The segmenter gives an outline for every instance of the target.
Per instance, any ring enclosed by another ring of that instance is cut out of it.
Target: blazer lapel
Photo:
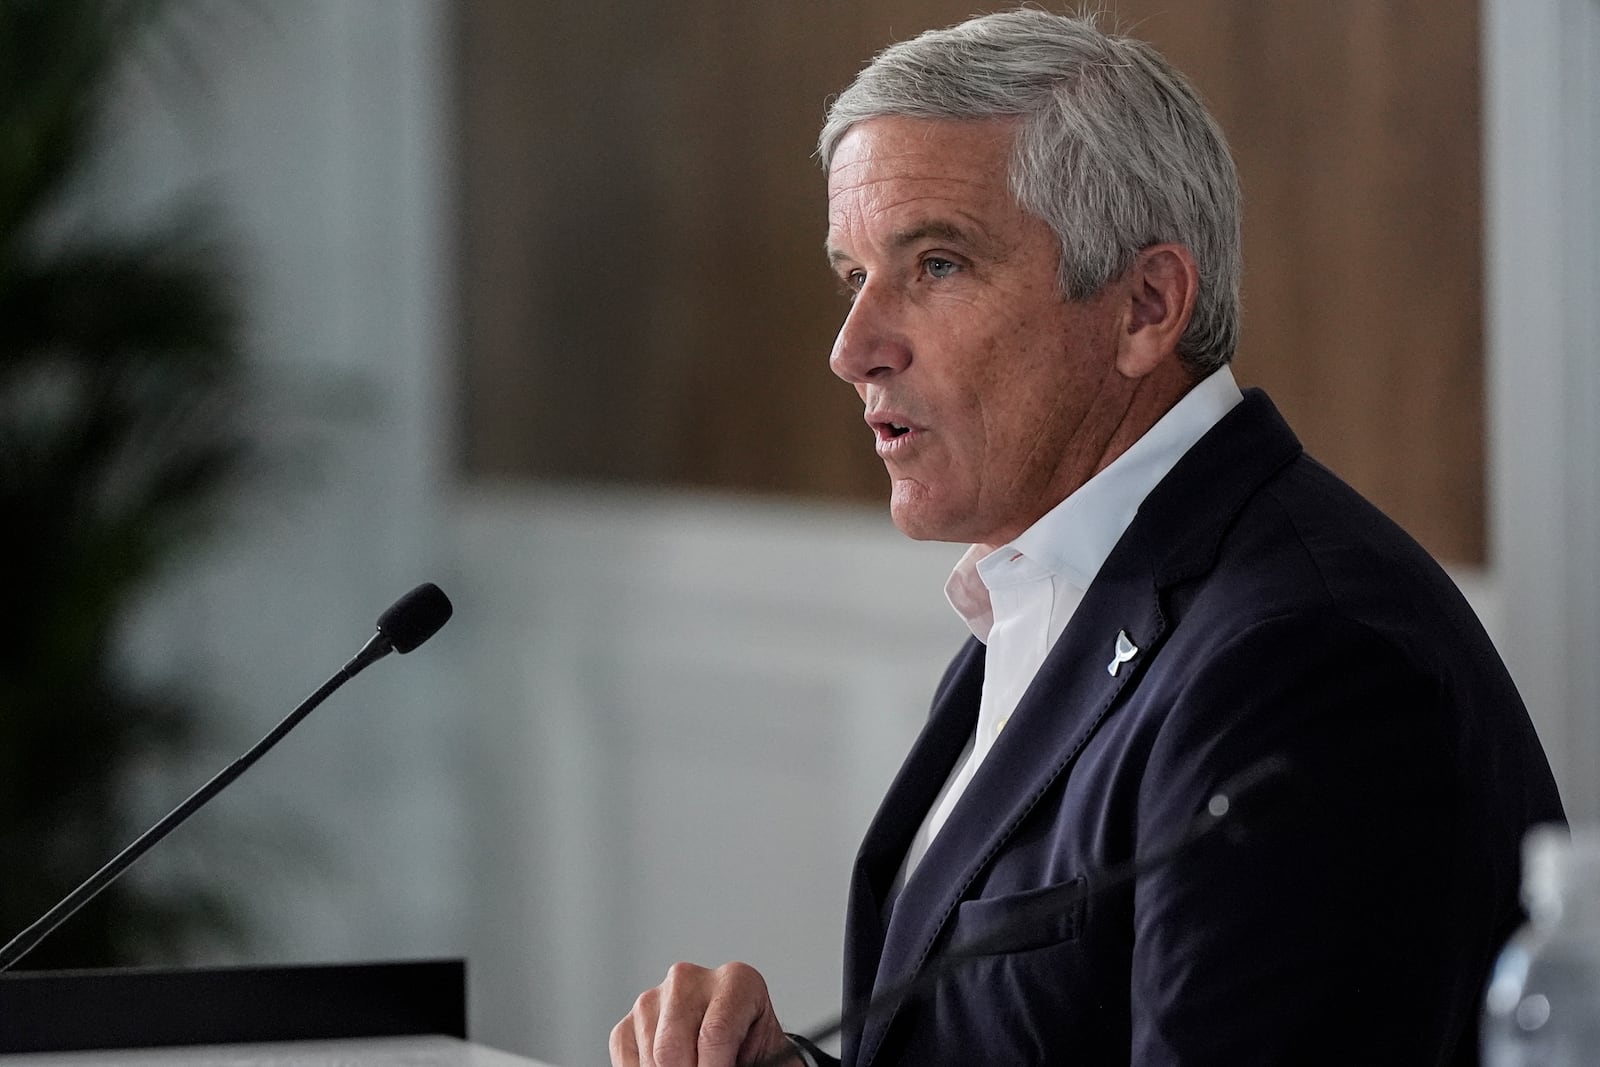
[[[970,638],[951,666],[935,698],[930,717],[885,796],[858,850],[850,886],[846,920],[846,956],[843,988],[845,1012],[859,1010],[871,996],[892,906],[888,894],[914,835],[975,729],[983,679],[984,645]],[[842,1039],[847,1064],[858,1027],[847,1027]]]
[[[1124,689],[1140,675],[1143,663],[1158,647],[1167,631],[1147,554],[1136,545],[1122,545],[1108,560],[951,815],[901,892],[885,929],[873,986],[880,991],[909,979],[925,966],[968,889],[1049,788],[1069,768]],[[874,1014],[864,1025],[856,1064],[870,1065],[899,1010],[898,1004]],[[914,813],[894,861],[896,865],[943,779],[942,775]],[[1111,672],[1120,633],[1137,649]],[[976,719],[967,721],[956,745],[964,746]]]

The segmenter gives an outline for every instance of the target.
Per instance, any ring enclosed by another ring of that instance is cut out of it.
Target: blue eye
[[[958,265],[952,261],[938,257],[929,257],[923,261],[924,270],[931,276],[937,279],[946,278],[955,273],[960,269]]]

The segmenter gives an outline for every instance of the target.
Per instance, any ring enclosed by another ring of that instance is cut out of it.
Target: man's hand
[[[640,994],[630,1014],[616,1025],[609,1038],[612,1067],[726,1067],[754,1063],[794,1049],[775,1016],[763,977],[747,964],[733,962],[712,970],[681,962],[673,965],[661,985]],[[797,1067],[804,1062],[796,1051],[792,1061]]]

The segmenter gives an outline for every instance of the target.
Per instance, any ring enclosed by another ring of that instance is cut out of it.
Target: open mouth
[[[892,414],[889,412],[870,414],[867,419],[880,445],[886,445],[917,434],[919,427],[908,423],[903,423],[881,416]]]

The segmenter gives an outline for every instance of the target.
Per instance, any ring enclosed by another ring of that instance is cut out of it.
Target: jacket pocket
[[[1087,881],[1082,875],[1070,880],[1009,894],[964,901],[959,903],[950,951],[952,955],[992,955],[1023,952],[1077,940],[1081,934],[1085,912]]]

